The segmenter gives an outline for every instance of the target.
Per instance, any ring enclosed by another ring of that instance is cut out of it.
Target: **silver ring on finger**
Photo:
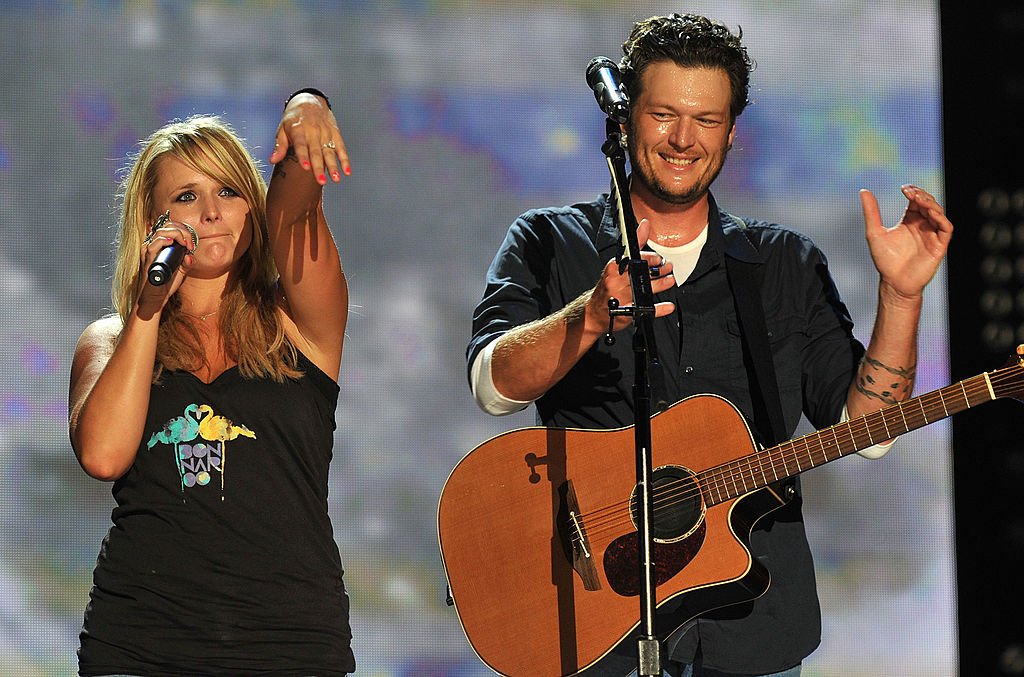
[[[336,143],[332,140],[331,140],[323,144],[322,143],[322,148],[334,150],[336,147]]]
[[[195,229],[190,225],[186,223],[183,223],[184,227],[188,230],[191,236],[193,245],[191,250],[186,249],[186,254],[190,255],[194,255],[199,246],[199,238],[197,233]]]
[[[159,228],[161,228],[169,219],[169,209],[158,217],[144,239],[144,244],[148,246],[153,240],[154,236]]]

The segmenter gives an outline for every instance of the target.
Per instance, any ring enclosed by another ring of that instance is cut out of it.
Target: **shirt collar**
[[[750,263],[763,263],[763,258],[745,234],[746,224],[743,220],[720,209],[710,191],[708,194],[709,208],[708,241],[704,248],[712,248],[714,252],[721,252],[735,259]],[[595,243],[598,252],[603,252],[610,248],[619,247],[621,238],[617,222],[617,216],[613,207],[614,202],[607,193],[601,196],[604,203],[604,210]]]
[[[714,239],[717,249],[732,258],[743,262],[758,264],[763,263],[763,257],[747,236],[748,225],[744,220],[719,208],[713,197],[709,193],[709,244]]]
[[[621,240],[621,236],[617,220],[617,215],[614,206],[614,201],[609,194],[606,193],[601,195],[601,199],[604,203],[604,209],[600,225],[596,236],[595,246],[599,253],[604,253],[607,249],[620,246]],[[618,249],[614,255],[618,256]]]

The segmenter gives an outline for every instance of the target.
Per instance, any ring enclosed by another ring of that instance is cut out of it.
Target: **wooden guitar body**
[[[635,642],[627,641],[639,626],[639,570],[635,526],[630,517],[630,499],[636,485],[632,427],[609,431],[528,428],[501,435],[480,446],[456,466],[444,488],[438,522],[443,561],[458,614],[473,648],[496,673],[514,676],[572,675],[601,662],[624,665],[623,675],[635,667]],[[768,587],[768,572],[750,556],[746,543],[755,520],[785,503],[771,488],[705,508],[695,493],[694,506],[666,515],[662,496],[677,494],[689,485],[678,476],[714,467],[754,451],[754,441],[741,415],[728,401],[714,396],[696,396],[652,418],[652,444],[655,485],[655,553],[659,629],[672,630],[703,611],[757,597]],[[569,512],[580,515],[585,539],[580,540]],[[571,510],[570,485],[579,509]],[[597,584],[586,585],[587,573]]]

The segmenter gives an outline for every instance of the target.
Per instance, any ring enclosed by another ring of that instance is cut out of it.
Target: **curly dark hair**
[[[670,15],[652,17],[635,23],[629,37],[622,45],[623,55],[619,67],[632,101],[637,101],[641,92],[641,77],[645,69],[654,62],[671,61],[682,67],[718,68],[724,71],[730,80],[731,92],[730,114],[734,122],[749,103],[749,76],[755,65],[741,42],[742,28],[735,35],[723,24],[699,15],[674,13]]]

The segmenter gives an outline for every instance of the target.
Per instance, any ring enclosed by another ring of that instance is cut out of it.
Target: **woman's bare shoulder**
[[[89,324],[82,333],[76,348],[76,353],[84,351],[93,352],[109,353],[113,351],[115,342],[123,327],[122,319],[118,315],[112,314],[98,319]]]

